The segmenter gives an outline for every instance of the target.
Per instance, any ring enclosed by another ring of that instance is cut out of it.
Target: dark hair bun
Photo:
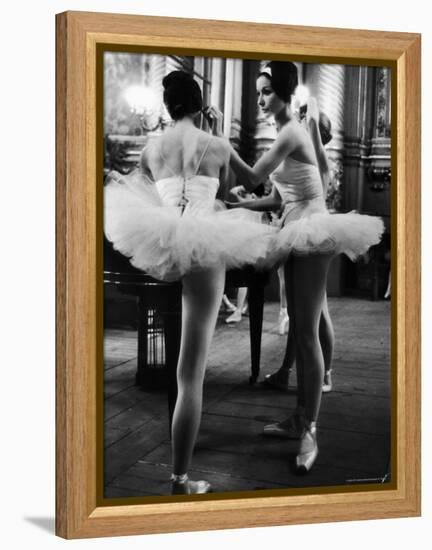
[[[333,136],[332,137],[331,130],[331,122],[329,118],[325,113],[321,112],[320,111],[319,118],[319,130],[321,138],[322,144],[325,145],[330,142]]]
[[[187,115],[196,113],[202,109],[202,96],[200,88],[198,84],[189,73],[182,71],[173,71],[165,76],[162,82],[164,89],[163,99],[170,115],[173,120],[178,120],[183,118]]]
[[[290,62],[276,61],[272,61],[266,65],[271,71],[271,85],[276,94],[284,101],[290,103],[293,94],[298,85],[298,73],[296,65]]]

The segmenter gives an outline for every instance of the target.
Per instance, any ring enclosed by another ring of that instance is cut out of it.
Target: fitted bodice
[[[158,180],[155,184],[159,195],[164,206],[184,206],[188,208],[211,209],[214,207],[214,203],[219,186],[219,178],[201,175],[194,175],[186,178],[179,176],[173,176]]]
[[[209,136],[202,153],[193,173],[187,177],[180,174],[176,174],[165,157],[162,155],[162,151],[158,148],[158,153],[166,168],[172,175],[156,181],[155,185],[163,205],[173,207],[180,207],[182,211],[192,212],[213,209],[217,192],[219,187],[219,178],[198,174],[201,163],[206,154],[213,137]]]
[[[314,199],[323,195],[321,178],[318,167],[314,165],[298,161],[288,156],[270,176],[270,180],[274,184],[280,195],[284,204]]]

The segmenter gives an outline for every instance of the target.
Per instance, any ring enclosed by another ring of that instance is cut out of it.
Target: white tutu
[[[372,246],[380,242],[384,229],[383,221],[378,217],[359,214],[355,212],[333,214],[328,212],[322,197],[287,204],[281,219],[282,227],[276,237],[275,244],[276,253],[281,259],[292,253],[296,255],[323,254],[323,253],[336,254],[344,253],[352,260],[365,253]]]
[[[219,201],[205,199],[188,202],[184,208],[164,204],[154,184],[147,183],[142,175],[136,174],[113,179],[105,186],[104,197],[104,220],[105,234],[115,248],[129,258],[132,265],[161,280],[172,281],[180,278],[188,272],[223,265],[228,269],[239,268],[246,264],[265,266],[269,250],[274,243],[275,228],[259,222],[256,213],[239,208],[231,210],[221,209]]]

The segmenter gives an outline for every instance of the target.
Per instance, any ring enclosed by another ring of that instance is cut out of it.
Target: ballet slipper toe
[[[241,321],[242,316],[241,312],[239,312],[236,310],[233,314],[228,317],[225,321],[228,324],[237,323]]]
[[[315,428],[305,428],[304,432],[301,438],[299,450],[295,460],[296,470],[299,475],[303,475],[309,472],[315,462],[318,455],[318,448]]]
[[[281,380],[279,375],[278,372],[266,375],[262,383],[263,385],[273,387],[271,388],[276,388],[283,391],[288,391],[288,380],[284,381]]]
[[[180,482],[172,481],[172,495],[180,495],[184,494],[188,495],[195,494],[205,494],[211,492],[211,484],[205,480],[193,481],[188,479],[188,480],[184,482]]]

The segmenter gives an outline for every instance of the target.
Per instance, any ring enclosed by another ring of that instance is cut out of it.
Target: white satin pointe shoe
[[[226,318],[225,322],[229,324],[236,323],[240,322],[242,318],[242,314],[240,310],[236,309],[228,318]]]
[[[318,455],[318,450],[316,430],[316,422],[306,423],[303,434],[300,441],[299,451],[296,457],[296,469],[298,474],[305,474],[310,471]]]
[[[289,319],[288,314],[286,308],[282,308],[280,311],[279,315],[278,326],[278,332],[281,336],[282,335],[286,334],[288,331],[289,323]]]
[[[205,494],[211,492],[211,487],[210,483],[204,480],[194,481],[190,480],[186,474],[179,476],[172,475],[171,479],[172,487],[172,495],[179,495],[186,494],[184,495],[199,494]]]
[[[332,384],[331,369],[327,371],[325,371],[324,376],[322,390],[323,393],[328,393],[332,391]]]

